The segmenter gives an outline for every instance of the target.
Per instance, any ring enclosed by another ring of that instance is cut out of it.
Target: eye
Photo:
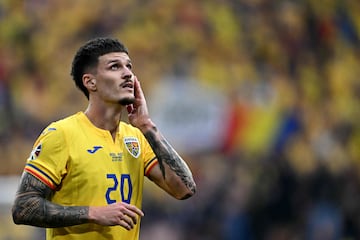
[[[120,66],[118,65],[120,64],[114,64],[110,66],[110,69],[113,70],[118,70]]]
[[[126,65],[127,68],[131,70],[132,68],[132,63],[131,65],[130,63]]]

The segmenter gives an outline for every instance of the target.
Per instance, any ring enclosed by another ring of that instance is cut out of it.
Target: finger
[[[133,223],[136,224],[137,224],[138,220],[138,217],[141,216],[139,213],[134,212],[130,210],[128,210],[125,212],[123,213],[128,216],[130,218],[131,218]]]
[[[121,219],[119,223],[119,225],[123,227],[128,230],[130,230],[134,227],[130,227],[132,226],[126,221],[122,219]]]
[[[128,209],[133,212],[142,217],[144,216],[144,213],[140,209],[133,205],[128,204],[127,206],[127,210]]]
[[[135,97],[142,97],[143,95],[143,93],[141,87],[140,82],[137,78],[136,75],[134,78],[135,82],[134,80],[135,93]]]
[[[122,219],[121,217],[121,222],[122,222],[126,223],[123,225],[129,230],[134,228],[134,225],[137,223],[134,223],[133,219],[125,215],[123,215]]]

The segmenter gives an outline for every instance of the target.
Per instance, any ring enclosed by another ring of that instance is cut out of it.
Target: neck
[[[121,113],[122,109],[121,107],[111,108],[96,108],[90,104],[87,108],[84,113],[93,124],[97,127],[101,129],[108,130],[114,138],[118,129],[119,123],[121,119]]]

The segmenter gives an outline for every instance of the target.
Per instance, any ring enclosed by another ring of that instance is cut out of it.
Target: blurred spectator
[[[181,123],[181,119],[195,118],[197,112],[185,111],[178,96],[192,95],[185,100],[201,98],[202,105],[197,102],[184,101],[186,109],[202,109],[201,113],[214,109],[210,123],[218,123],[205,126],[219,129],[218,138],[201,141],[196,132],[202,115],[186,128],[192,130],[181,132],[181,143],[190,152],[189,157],[200,190],[187,206],[163,199],[162,193],[148,191],[145,211],[154,211],[152,219],[144,218],[143,239],[156,239],[173,234],[173,239],[356,239],[360,238],[360,209],[357,204],[360,199],[360,121],[360,67],[359,41],[360,25],[360,2],[352,0],[283,0],[279,1],[255,0],[179,1],[112,1],[104,3],[97,1],[33,1],[1,1],[0,6],[0,139],[4,143],[1,147],[3,155],[0,173],[18,175],[32,146],[34,128],[45,126],[44,119],[54,118],[85,105],[81,96],[74,92],[68,69],[71,54],[79,43],[95,35],[114,35],[126,43],[138,69],[133,69],[143,81],[144,90],[153,93],[150,104],[167,104],[174,115],[172,121],[162,120],[167,124]],[[166,87],[171,99],[158,94],[156,89]],[[180,140],[175,133],[171,137],[175,142]],[[184,90],[188,81],[192,91]],[[178,217],[169,220],[170,213]],[[205,107],[204,99],[211,99]],[[187,135],[193,131],[193,138]],[[190,144],[196,138],[196,144]]]

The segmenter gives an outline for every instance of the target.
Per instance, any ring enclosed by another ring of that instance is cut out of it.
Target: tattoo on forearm
[[[184,161],[167,141],[162,136],[157,130],[158,129],[154,128],[153,129],[144,134],[149,143],[156,155],[158,159],[159,164],[164,180],[166,176],[165,172],[164,163],[168,165],[181,179],[184,184],[193,192],[195,192],[195,184],[191,173]],[[188,196],[183,197],[187,198]]]
[[[75,225],[85,223],[87,222],[88,211],[88,207],[62,206],[53,203],[48,200],[52,194],[52,190],[47,186],[29,173],[25,173],[22,178],[20,186],[15,199],[14,205],[12,209],[14,222],[18,224],[24,224],[42,227],[62,227]]]

